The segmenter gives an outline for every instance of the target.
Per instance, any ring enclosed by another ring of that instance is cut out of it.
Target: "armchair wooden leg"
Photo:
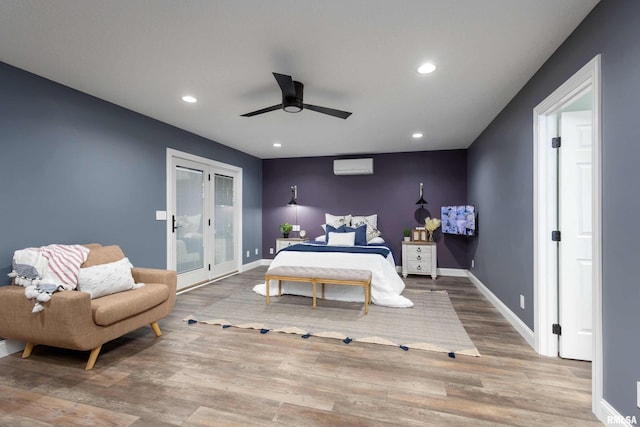
[[[22,354],[22,358],[29,358],[32,352],[34,345],[35,344],[31,342],[27,342],[24,350]]]
[[[157,322],[152,322],[150,325],[152,328],[154,332],[157,337],[161,336],[161,331]]]
[[[89,370],[93,369],[99,354],[101,350],[102,345],[101,345],[91,350],[91,351],[85,370]]]

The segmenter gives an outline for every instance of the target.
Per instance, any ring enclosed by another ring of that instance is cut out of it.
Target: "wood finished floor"
[[[274,333],[262,334],[255,331],[196,324],[188,325],[182,319],[199,311],[224,293],[224,282],[260,282],[267,268],[261,267],[178,296],[173,314],[159,323],[164,335],[157,339],[150,328],[144,328],[105,345],[93,371],[83,371],[88,353],[36,346],[30,359],[22,360],[19,353],[0,359],[0,426],[250,426],[376,426],[381,425],[433,426],[578,426],[601,425],[591,413],[591,363],[539,357],[466,278],[441,277],[436,280],[414,276],[406,279],[407,286],[447,290],[460,319],[483,357],[448,358],[447,354],[352,342],[348,346],[337,340]]]

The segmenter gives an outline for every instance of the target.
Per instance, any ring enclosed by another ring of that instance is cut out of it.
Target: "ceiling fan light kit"
[[[273,74],[282,92],[282,103],[241,115],[243,117],[249,117],[281,109],[287,112],[296,113],[306,109],[344,119],[348,118],[353,113],[340,110],[303,103],[304,85],[300,82],[292,80],[292,76],[275,73]]]

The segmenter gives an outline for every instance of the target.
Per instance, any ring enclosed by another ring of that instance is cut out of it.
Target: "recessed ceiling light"
[[[182,97],[182,99],[183,101],[189,103],[196,103],[197,101],[198,100],[194,97],[190,95],[186,95]]]
[[[432,73],[434,70],[435,72],[436,67],[434,64],[430,63],[425,63],[420,66],[417,71],[421,74],[425,74]]]
[[[414,139],[418,139],[423,137],[423,134],[418,132],[414,133],[413,134],[412,136]]]
[[[273,147],[277,148],[281,148],[282,146],[282,144],[280,143],[275,143],[274,142]]]

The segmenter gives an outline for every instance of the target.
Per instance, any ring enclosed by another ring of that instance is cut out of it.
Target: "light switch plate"
[[[162,221],[160,220],[166,220],[167,218],[167,212],[165,211],[156,211],[156,220]]]

